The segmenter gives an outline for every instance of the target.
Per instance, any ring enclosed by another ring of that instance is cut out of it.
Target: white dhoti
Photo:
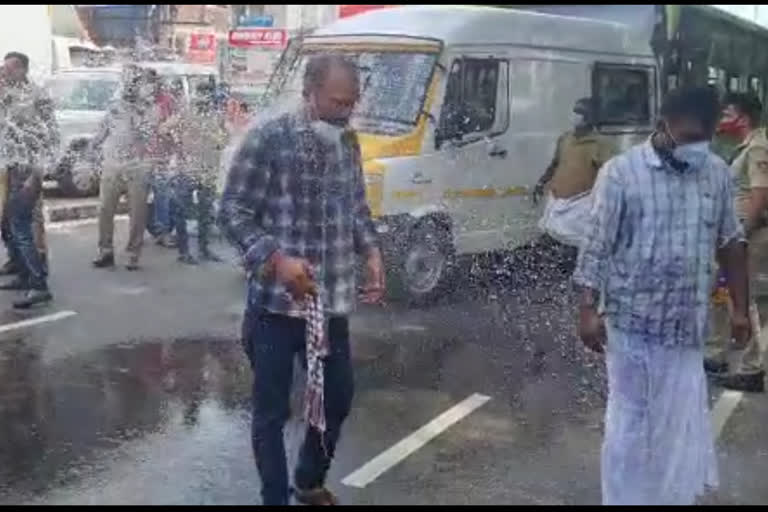
[[[703,367],[703,349],[699,347],[667,346],[647,341],[644,337],[626,333],[606,324],[608,338],[606,354],[609,391],[601,465],[602,500],[604,505],[691,505],[708,490],[718,486],[717,463],[708,404],[707,385]]]
[[[556,198],[549,193],[539,226],[544,232],[557,241],[566,245],[580,247],[590,224],[589,216],[591,205],[591,199],[590,190],[581,194],[565,199]]]

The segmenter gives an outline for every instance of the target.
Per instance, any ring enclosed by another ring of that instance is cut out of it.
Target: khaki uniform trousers
[[[120,198],[127,193],[129,212],[129,234],[126,252],[132,257],[139,258],[143,244],[143,237],[147,219],[147,201],[149,189],[149,165],[142,162],[129,162],[122,164],[114,165],[104,169],[101,180],[100,192],[99,237],[98,245],[100,254],[114,254],[113,238],[114,234],[114,218]]]
[[[742,374],[753,374],[758,373],[763,369],[762,350],[760,343],[760,335],[761,325],[755,297],[757,258],[768,256],[768,228],[763,228],[753,234],[749,247],[749,278],[750,296],[749,315],[753,333],[746,346],[738,355],[738,362],[735,373]],[[730,325],[730,312],[732,308],[731,302],[728,298],[724,303],[713,305],[710,315],[710,334],[706,344],[706,357],[718,363],[729,362],[729,346],[731,338]]]

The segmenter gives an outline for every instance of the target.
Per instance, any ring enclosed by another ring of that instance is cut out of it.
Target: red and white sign
[[[229,31],[229,42],[230,46],[244,48],[260,47],[279,48],[285,48],[288,40],[288,35],[286,29],[274,28],[239,28]]]
[[[201,63],[206,64],[215,63],[217,54],[217,41],[215,33],[193,33],[189,35],[188,48],[185,57],[188,62]]]
[[[339,18],[343,18],[348,17],[359,14],[369,11],[384,8],[391,7],[395,7],[395,5],[339,5]]]

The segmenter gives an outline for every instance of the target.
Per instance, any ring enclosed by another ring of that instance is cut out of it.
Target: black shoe
[[[26,281],[18,277],[9,282],[0,284],[0,290],[29,290],[30,286]]]
[[[759,371],[761,372],[750,374],[733,374],[720,377],[714,382],[722,387],[730,390],[748,392],[761,393],[765,391],[765,386],[764,382],[765,378],[765,371]]]
[[[107,253],[101,255],[92,262],[93,266],[97,268],[101,268],[114,267],[115,265],[114,253]]]
[[[126,269],[129,271],[136,271],[140,269],[141,268],[139,264],[139,258],[136,256],[130,256],[129,261],[126,265]]]
[[[192,265],[197,265],[198,261],[190,254],[182,254],[178,256],[178,261],[185,264]]]
[[[204,261],[213,262],[223,262],[222,258],[215,253],[207,249],[200,251],[200,259]]]
[[[704,369],[706,373],[716,375],[720,375],[728,373],[728,361],[719,361],[707,358],[704,358]]]
[[[33,306],[50,302],[53,298],[52,294],[47,290],[33,290],[28,291],[23,299],[14,302],[13,307],[17,309],[28,309]]]
[[[9,260],[0,268],[0,276],[15,275],[19,273],[19,269],[18,266]]]

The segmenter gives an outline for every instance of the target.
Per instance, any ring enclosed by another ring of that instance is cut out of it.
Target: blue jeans
[[[283,433],[284,426],[290,415],[289,406],[294,356],[305,353],[305,320],[257,311],[250,309],[246,311],[242,333],[244,347],[250,361],[254,376],[253,391],[252,446],[262,484],[262,505],[287,505],[289,497],[288,474]],[[300,452],[294,480],[296,487],[303,489],[311,489],[323,486],[340,434],[342,424],[350,412],[353,393],[353,374],[350,356],[348,321],[346,317],[334,317],[329,320],[328,331],[331,352],[324,362],[326,431],[322,437],[315,429],[308,428]]]
[[[35,243],[33,228],[34,216],[34,210],[37,197],[27,197],[22,190],[20,184],[13,183],[13,178],[9,176],[9,195],[5,213],[8,229],[6,241],[11,261],[17,262],[20,267],[19,279],[28,284],[30,288],[38,290],[47,290],[47,270]]]
[[[208,250],[210,229],[214,219],[214,208],[215,190],[212,185],[201,183],[197,178],[186,175],[179,175],[174,177],[172,184],[172,206],[174,225],[177,235],[177,241],[180,254],[189,254],[189,239],[187,229],[187,219],[194,216],[198,222],[198,247],[201,254]],[[198,191],[198,202],[196,210],[193,198],[194,191]]]
[[[173,226],[171,203],[171,186],[169,177],[165,174],[160,172],[155,172],[152,179],[153,203],[152,221],[149,231],[154,236],[159,236],[171,233]]]

